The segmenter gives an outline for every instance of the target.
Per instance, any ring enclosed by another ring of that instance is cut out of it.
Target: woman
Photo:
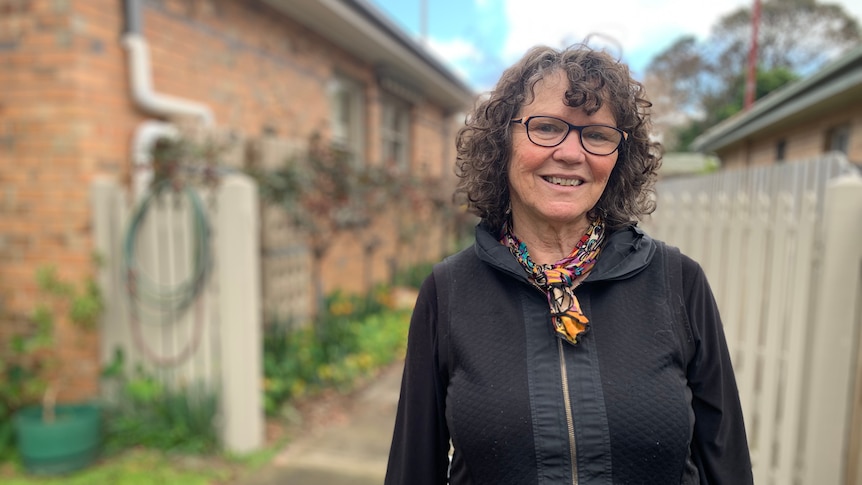
[[[605,53],[581,45],[560,51],[536,46],[504,74],[488,98],[478,103],[457,138],[459,189],[480,219],[474,245],[438,264],[421,289],[411,322],[401,394],[386,479],[387,484],[635,484],[752,484],[750,459],[737,389],[716,305],[701,266],[674,248],[651,238],[635,225],[638,218],[653,211],[653,186],[659,164],[659,145],[649,139],[648,103],[641,84],[633,80],[627,67]]]

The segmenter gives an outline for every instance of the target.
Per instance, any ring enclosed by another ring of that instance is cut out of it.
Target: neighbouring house
[[[441,179],[451,175],[454,158],[454,135],[474,97],[470,87],[366,0],[90,0],[86,1],[0,0],[0,184],[0,315],[27,314],[37,300],[36,269],[53,264],[64,279],[77,282],[94,273],[93,211],[90,192],[93,181],[110,178],[134,192],[143,189],[148,171],[146,151],[159,136],[175,133],[181,120],[228,136],[234,147],[228,160],[237,169],[251,160],[276,165],[303,148],[312,134],[319,133],[347,150],[358,164],[394,163],[403,170]],[[410,261],[439,257],[438,233],[423,234],[421,244],[388,241],[400,228],[383,228],[370,265],[359,267],[363,254],[356,244],[341,240],[324,262],[328,290],[359,291],[361,271],[378,283],[388,277],[387,263],[400,251],[408,252]],[[96,395],[100,368],[99,336],[60,320],[56,332],[80,345],[59,348],[66,389],[63,400]],[[299,243],[289,230],[267,236],[272,214],[262,214],[261,260],[264,312],[286,300],[277,281],[288,269],[279,258],[292,252],[279,250]]]
[[[848,160],[857,164],[862,163],[862,44],[852,49],[814,74],[789,85],[757,101],[749,110],[741,112],[711,128],[693,141],[692,146],[696,151],[714,154],[720,158],[722,169],[728,169],[775,164],[787,161],[813,159],[827,152],[837,151],[844,153]]]

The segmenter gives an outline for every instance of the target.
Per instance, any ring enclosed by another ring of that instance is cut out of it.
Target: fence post
[[[222,383],[220,399],[222,408],[221,433],[222,443],[227,450],[240,453],[255,450],[262,445],[264,436],[262,394],[262,342],[260,271],[259,216],[257,188],[251,179],[242,175],[227,175],[218,190],[216,234],[219,299],[218,312]]]
[[[823,220],[823,246],[819,252],[822,256],[819,281],[815,288],[810,337],[810,372],[805,435],[804,478],[802,483],[836,485],[844,483],[848,462],[849,426],[855,376],[857,331],[856,316],[860,286],[860,264],[862,260],[862,180],[857,176],[846,176],[835,180],[827,187]]]
[[[122,278],[121,230],[125,221],[126,202],[124,193],[114,181],[107,178],[98,178],[92,182],[90,189],[94,248],[100,261],[98,270],[97,282],[106,303],[100,326],[100,366],[111,362],[117,349],[124,349],[124,343],[128,341],[127,332],[125,281]]]

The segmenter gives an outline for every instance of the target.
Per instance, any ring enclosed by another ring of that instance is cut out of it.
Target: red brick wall
[[[151,117],[135,106],[129,94],[126,54],[120,42],[123,28],[122,2],[118,0],[59,1],[53,0],[0,0],[0,197],[0,300],[6,313],[30,312],[36,301],[34,274],[40,265],[54,264],[62,277],[78,283],[93,272],[89,186],[94,177],[107,176],[126,182],[130,179],[130,143],[137,124]],[[303,140],[315,131],[328,132],[328,104],[325,87],[335,67],[366,84],[368,104],[367,159],[375,164],[379,151],[377,123],[380,92],[375,84],[373,67],[357,61],[331,43],[260,2],[225,0],[151,0],[142,2],[143,34],[149,43],[155,91],[204,103],[212,108],[218,128],[229,129],[247,139],[274,132],[278,137]],[[60,397],[66,400],[95,394],[98,386],[98,338],[60,320],[57,333],[65,387]],[[444,128],[450,121],[442,110],[425,101],[414,107],[411,149],[414,168],[440,174],[451,172],[453,130]],[[343,274],[359,274],[361,251],[348,241],[340,243],[325,271],[328,291],[340,284],[351,290],[362,289]],[[373,278],[386,278],[385,262],[394,244],[386,242],[375,255]]]
[[[120,64],[122,54],[116,41],[120,15],[114,2],[59,2],[47,0],[0,0],[0,141],[0,183],[3,201],[0,205],[0,296],[5,316],[31,313],[39,298],[34,280],[37,268],[49,264],[57,267],[60,277],[77,283],[92,273],[89,184],[96,173],[120,174],[126,164],[127,138],[134,121],[124,94],[124,71]],[[80,332],[61,317],[56,322],[55,341],[62,354],[60,398],[69,399],[95,392],[98,369],[96,335]]]

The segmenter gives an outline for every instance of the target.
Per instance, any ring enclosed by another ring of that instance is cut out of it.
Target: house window
[[[827,131],[824,150],[827,152],[837,151],[846,154],[848,153],[850,133],[850,126],[847,124],[843,124],[831,128]]]
[[[344,76],[335,76],[330,85],[331,122],[332,140],[337,147],[346,151],[356,163],[360,161],[364,152],[364,132],[363,128],[364,112],[364,96],[361,84]]]
[[[406,171],[409,167],[409,159],[408,155],[410,118],[410,106],[405,102],[393,97],[387,96],[382,99],[382,123],[381,128],[382,158],[385,163]]]
[[[776,147],[776,161],[780,163],[785,161],[786,157],[786,139],[782,139],[777,142]]]

